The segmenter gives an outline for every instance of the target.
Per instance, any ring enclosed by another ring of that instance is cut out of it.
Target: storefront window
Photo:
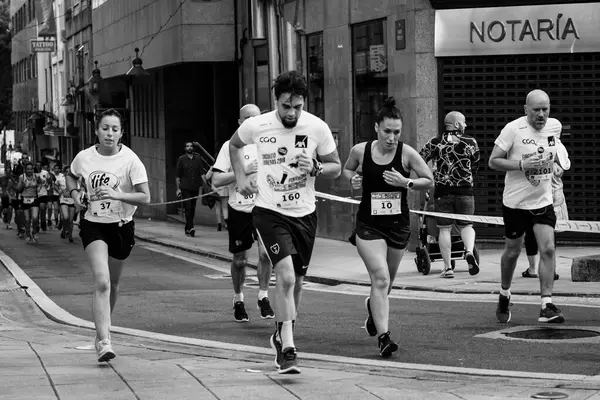
[[[388,68],[386,26],[386,20],[379,20],[352,26],[352,43],[354,88],[354,139],[355,143],[376,139],[374,128],[376,115],[388,94]]]
[[[308,111],[320,118],[324,120],[324,75],[323,52],[323,33],[317,33],[307,37],[308,63],[308,80],[309,86],[308,107]]]
[[[255,47],[255,104],[263,111],[272,109],[271,100],[271,94],[269,72],[269,57],[267,44]]]

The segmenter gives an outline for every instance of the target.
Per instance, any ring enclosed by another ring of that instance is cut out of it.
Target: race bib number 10
[[[401,192],[375,192],[371,194],[371,215],[394,215],[401,214]]]
[[[112,200],[105,200],[101,201],[91,201],[91,209],[92,215],[100,217],[105,216],[110,216],[119,213],[123,211],[122,204],[120,201]]]

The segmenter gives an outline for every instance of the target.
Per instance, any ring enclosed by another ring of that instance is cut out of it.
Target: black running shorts
[[[366,241],[373,240],[383,240],[386,242],[387,246],[392,248],[402,250],[406,248],[410,239],[410,225],[405,225],[401,226],[399,224],[392,226],[370,224],[357,220],[355,228],[355,234],[361,239]],[[355,245],[355,240],[351,235],[350,242]]]
[[[237,211],[228,204],[228,213],[227,226],[229,238],[229,249],[230,253],[235,254],[249,250],[257,238],[253,223],[252,213],[248,213]]]
[[[505,230],[505,237],[509,239],[515,239],[521,237],[525,232],[536,224],[547,225],[555,228],[556,222],[556,217],[553,205],[551,204],[548,206],[532,210],[513,209],[503,205],[503,218]]]
[[[80,229],[79,236],[81,237],[84,249],[91,243],[97,240],[103,241],[107,244],[109,256],[118,260],[124,260],[128,258],[135,243],[134,234],[134,222],[132,221],[124,224],[120,227],[120,223],[105,223],[91,222],[82,217],[80,224]]]
[[[49,202],[50,200],[49,201],[49,196],[39,196],[38,199],[39,204],[45,204]]]
[[[278,212],[259,207],[254,207],[253,212],[253,221],[257,232],[265,247],[272,264],[275,268],[277,263],[288,256],[292,256],[295,273],[300,276],[305,276],[310,262],[315,241],[317,225],[317,217],[315,212],[302,217],[288,217]]]

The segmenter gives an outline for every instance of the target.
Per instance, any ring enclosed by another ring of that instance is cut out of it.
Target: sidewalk
[[[349,358],[303,354],[301,375],[280,375],[275,372],[270,349],[207,343],[192,345],[183,340],[179,343],[147,337],[119,333],[120,329],[115,327],[112,336],[117,358],[109,363],[95,363],[95,352],[90,348],[93,341],[94,330],[61,325],[48,320],[28,295],[36,296],[39,290],[34,282],[23,279],[21,285],[30,285],[26,293],[4,267],[0,267],[0,355],[0,399],[12,400],[47,399],[71,400],[122,399],[140,400],[153,399],[168,400],[205,399],[353,399],[526,399],[537,393],[561,392],[573,399],[600,399],[600,383],[596,377],[582,375],[530,374],[524,379],[522,372],[458,369],[448,372],[442,367],[396,363],[377,360],[358,360]]]
[[[425,276],[418,272],[414,261],[415,253],[406,251],[394,284],[394,288],[400,289],[458,293],[498,293],[500,286],[500,267],[501,249],[480,250],[480,273],[476,276],[469,276],[467,262],[456,260],[455,279],[443,279],[439,277],[443,263],[433,261],[430,274]],[[136,236],[140,240],[163,245],[226,261],[231,260],[231,255],[228,251],[228,237],[227,231],[218,232],[214,227],[196,226],[196,237],[187,237],[184,233],[183,224],[173,221],[169,222],[136,218]],[[369,277],[355,247],[346,242],[317,237],[310,267],[306,279],[315,282],[333,285],[345,283],[360,285],[370,285]],[[571,264],[574,257],[598,254],[600,250],[595,247],[559,247],[557,251],[557,265],[556,270],[560,277],[554,286],[554,296],[575,296],[600,297],[599,283],[571,282]],[[518,262],[511,290],[513,294],[540,295],[539,279],[523,278],[520,274],[529,266],[524,250]],[[249,252],[249,263],[255,266],[258,260],[258,252],[254,249]]]

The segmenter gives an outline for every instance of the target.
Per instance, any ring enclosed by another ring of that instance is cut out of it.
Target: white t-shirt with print
[[[315,179],[297,168],[296,156],[302,152],[306,152],[312,159],[317,154],[321,156],[330,154],[337,149],[330,129],[324,121],[306,111],[302,111],[296,126],[292,128],[286,128],[277,117],[277,110],[245,120],[238,130],[239,137],[246,144],[256,144],[258,161],[257,184],[258,192],[255,204],[257,206],[276,211],[286,216],[297,217],[305,216],[315,211]]]
[[[531,127],[527,121],[527,117],[523,116],[509,123],[505,126],[494,143],[507,153],[507,160],[523,160],[535,154],[542,154],[546,160],[542,167],[525,171],[513,170],[506,172],[503,196],[503,204],[507,207],[515,209],[531,210],[545,207],[553,203],[551,185],[553,173],[553,165],[556,157],[558,145],[561,141],[554,134],[562,129],[562,125],[557,119],[548,118],[546,125],[542,130],[538,131]]]
[[[235,182],[234,182],[226,186],[229,193],[228,204],[234,209],[241,212],[250,213],[254,207],[256,194],[249,195],[242,195],[239,191]],[[231,172],[232,168],[230,156],[229,145],[230,141],[228,140],[222,146],[215,162],[212,168],[225,172]],[[256,145],[252,144],[244,147],[244,168],[256,160],[257,154]]]
[[[135,185],[148,182],[145,166],[134,152],[125,145],[121,145],[121,149],[116,155],[106,156],[99,154],[95,145],[78,153],[71,165],[71,174],[83,178],[83,184],[88,194],[89,203],[84,218],[89,221],[102,223],[127,222],[132,220],[137,207],[117,200],[101,200],[96,198],[96,189],[102,186],[109,186],[119,192],[132,193]]]
[[[45,170],[41,170],[40,173],[37,174],[41,181],[41,183],[38,187],[38,196],[47,196],[48,194],[48,190],[51,184],[50,176],[49,172]]]

